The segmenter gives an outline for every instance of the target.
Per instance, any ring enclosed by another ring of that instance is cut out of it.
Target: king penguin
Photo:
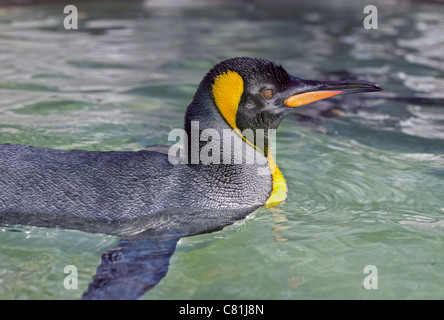
[[[133,239],[141,236],[159,241],[165,234],[177,241],[180,237],[219,230],[264,206],[273,206],[285,200],[288,192],[285,178],[274,160],[275,147],[270,134],[293,109],[313,102],[340,94],[381,91],[379,86],[371,82],[359,80],[347,81],[325,81],[305,80],[291,75],[280,65],[265,59],[238,57],[222,61],[211,69],[202,80],[185,114],[182,148],[156,147],[138,151],[112,151],[58,150],[22,145],[0,144],[0,223],[66,228],[105,233]],[[174,251],[175,245],[168,244],[169,251]]]

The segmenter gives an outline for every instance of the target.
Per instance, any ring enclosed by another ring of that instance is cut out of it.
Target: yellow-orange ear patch
[[[237,73],[233,71],[229,70],[217,77],[213,85],[213,94],[215,101],[217,107],[224,118],[228,123],[232,129],[237,129],[236,122],[236,116],[240,100],[244,90],[244,85],[242,77]]]

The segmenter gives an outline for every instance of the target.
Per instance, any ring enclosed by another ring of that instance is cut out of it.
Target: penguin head
[[[213,126],[215,129],[222,120],[232,129],[242,131],[246,129],[276,129],[285,116],[293,109],[323,99],[336,95],[346,93],[381,91],[380,87],[372,82],[355,80],[349,81],[328,81],[306,80],[294,76],[289,73],[280,65],[265,59],[238,57],[223,61],[212,68],[202,81],[192,103],[187,110],[186,119],[186,125],[191,121],[203,121],[206,127]],[[211,111],[205,108],[210,105]]]

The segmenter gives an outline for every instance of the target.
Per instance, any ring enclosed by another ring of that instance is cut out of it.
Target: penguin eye
[[[266,89],[261,92],[262,97],[267,100],[272,99],[274,95],[274,93],[272,89]]]

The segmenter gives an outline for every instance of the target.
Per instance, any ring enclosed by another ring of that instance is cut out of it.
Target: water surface
[[[63,4],[0,7],[0,143],[15,143],[60,149],[115,150],[138,150],[152,144],[166,144],[169,130],[182,127],[184,112],[198,84],[210,67],[224,59],[235,56],[264,57],[281,63],[289,72],[302,78],[325,79],[364,79],[373,81],[385,88],[383,93],[333,98],[296,111],[283,122],[278,131],[277,161],[289,185],[289,199],[277,207],[259,210],[248,218],[218,232],[181,239],[171,261],[169,273],[156,287],[144,295],[146,299],[444,299],[444,271],[444,46],[444,8],[441,4],[403,1],[377,2],[379,25],[377,31],[363,28],[363,5],[347,1],[296,3],[288,1],[259,4],[247,2],[178,5],[162,6],[162,2],[79,2],[79,30],[63,29]],[[78,299],[91,281],[103,252],[117,244],[118,238],[106,235],[26,226],[0,226],[0,299]],[[76,265],[79,272],[78,290],[66,290],[63,285],[65,265]],[[363,286],[365,265],[375,265],[378,271],[378,290],[369,290]]]

